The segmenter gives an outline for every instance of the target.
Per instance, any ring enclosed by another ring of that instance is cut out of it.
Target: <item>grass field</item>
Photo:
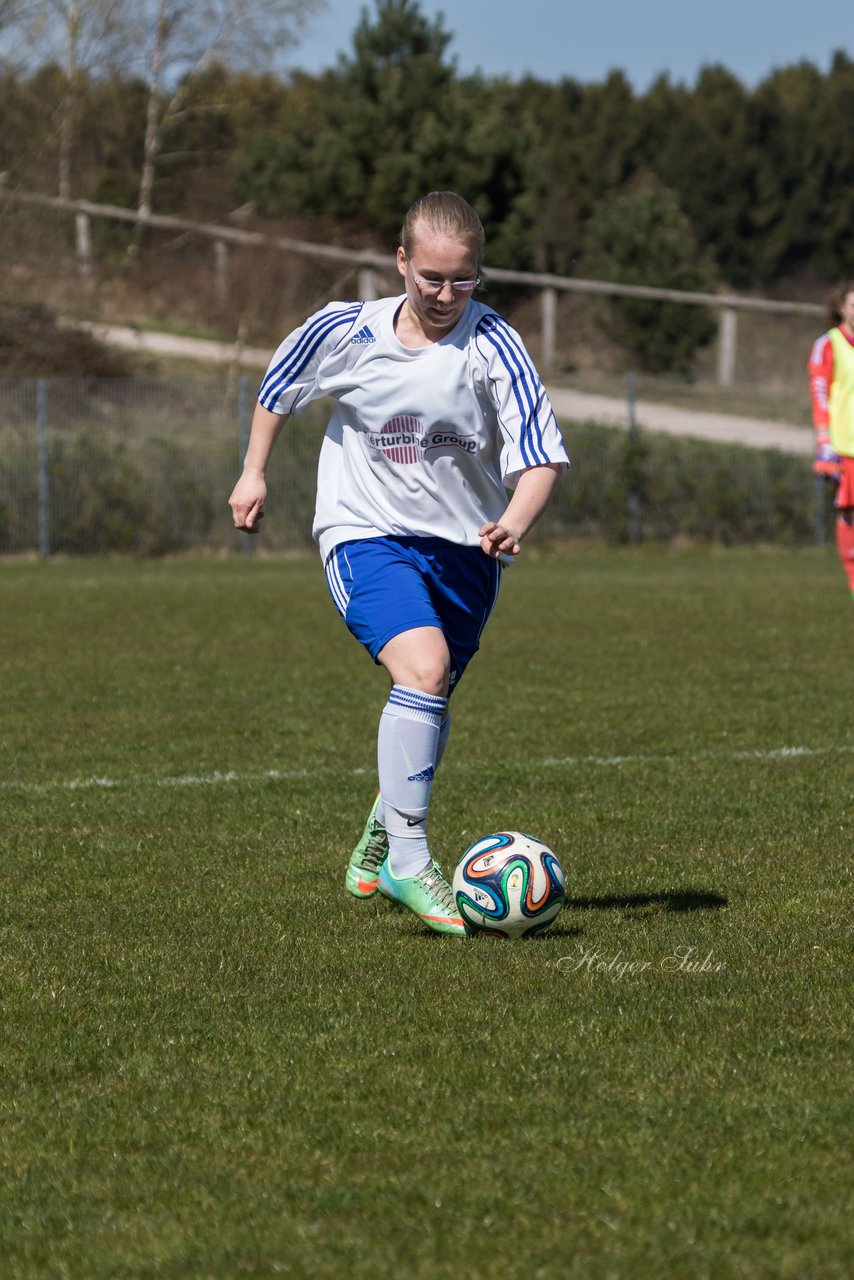
[[[854,803],[852,605],[833,551],[535,550],[509,573],[481,652],[454,699],[454,733],[434,791],[431,840],[447,872],[472,839],[501,826],[530,830],[557,849],[568,873],[569,903],[544,938],[512,944],[435,937],[386,903],[348,900],[341,875],[374,793],[374,731],[387,686],[334,615],[316,558],[0,563],[2,946],[0,1271],[4,1277],[317,1277],[535,1280],[851,1276],[852,1267],[850,830]]]

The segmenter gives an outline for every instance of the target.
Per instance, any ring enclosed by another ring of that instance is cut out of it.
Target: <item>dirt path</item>
[[[809,425],[802,428],[772,421],[694,410],[638,400],[635,411],[638,425],[647,430],[670,435],[696,438],[722,443],[739,443],[759,448],[776,448],[785,453],[812,455],[815,435]],[[256,348],[118,326],[79,322],[77,327],[85,329],[104,342],[142,353],[170,355],[227,364],[236,363],[253,370],[266,368],[273,349]],[[549,395],[558,418],[562,420],[591,421],[626,430],[628,424],[627,402],[623,399],[585,393],[550,386]]]
[[[718,442],[739,443],[759,448],[778,448],[781,452],[812,455],[814,448],[814,434],[811,427],[800,428],[777,422],[719,413],[695,410],[638,400],[635,410],[638,425],[647,430],[675,436],[684,436]],[[589,420],[625,429],[629,426],[626,400],[549,387],[549,394],[556,413],[560,419]]]

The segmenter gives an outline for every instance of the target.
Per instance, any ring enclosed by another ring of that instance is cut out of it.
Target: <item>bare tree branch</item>
[[[150,0],[138,10],[149,38],[147,72],[149,95],[147,105],[143,164],[137,209],[144,218],[152,213],[155,174],[166,128],[179,116],[193,80],[217,57],[232,66],[258,66],[271,61],[273,55],[298,42],[298,33],[309,17],[321,7],[325,0],[196,0]]]
[[[133,10],[132,0],[0,0],[0,27],[5,16],[7,27],[18,29],[27,62],[37,58],[42,66],[53,61],[62,69],[65,82],[59,122],[58,194],[64,199],[72,196],[72,161],[75,126],[82,81],[86,75],[115,69],[122,65],[124,51],[128,48],[129,17]]]

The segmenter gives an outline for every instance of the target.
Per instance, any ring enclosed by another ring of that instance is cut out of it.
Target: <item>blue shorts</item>
[[[365,646],[374,660],[386,644],[397,635],[413,628],[432,626],[442,630],[451,655],[451,688],[455,686],[478,648],[481,634],[497,599],[501,573],[501,563],[485,555],[479,547],[462,546],[433,537],[388,537],[347,541],[335,547],[326,560],[325,573],[332,600],[353,635]]]

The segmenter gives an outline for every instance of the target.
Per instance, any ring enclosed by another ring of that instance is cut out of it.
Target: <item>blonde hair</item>
[[[468,243],[476,253],[479,262],[485,246],[485,233],[478,215],[469,203],[454,192],[443,191],[428,193],[415,201],[406,214],[400,233],[400,242],[408,258],[412,256],[419,226],[424,223],[436,234]]]

